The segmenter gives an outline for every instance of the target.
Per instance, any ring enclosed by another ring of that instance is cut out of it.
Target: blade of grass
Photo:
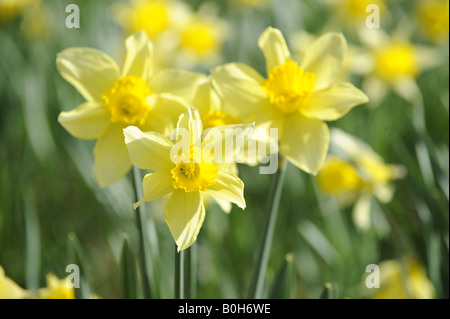
[[[273,178],[273,183],[269,195],[269,204],[264,227],[263,233],[258,251],[257,260],[249,290],[249,298],[256,299],[262,298],[263,289],[266,270],[271,247],[278,211],[283,185],[285,174],[287,169],[288,163],[284,158],[280,157],[279,162],[279,167]]]

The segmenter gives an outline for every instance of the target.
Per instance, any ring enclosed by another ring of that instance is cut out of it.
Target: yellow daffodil
[[[190,10],[186,12],[185,18],[180,20],[176,25],[179,36],[179,46],[174,62],[177,67],[190,68],[201,66],[210,67],[219,63],[221,58],[220,55],[223,43],[227,36],[228,25],[218,17],[218,8],[212,3],[205,3],[195,12]]]
[[[448,43],[449,39],[449,0],[423,0],[418,2],[417,9],[416,9],[420,27],[420,31],[426,35],[431,42],[439,44],[444,43]]]
[[[69,287],[66,282],[66,279],[59,279],[56,275],[49,273],[46,277],[47,283],[47,287],[39,289],[37,293],[37,299],[75,299],[74,287]]]
[[[188,151],[174,149],[180,140],[175,143],[163,135],[155,132],[142,132],[139,128],[132,126],[124,129],[125,141],[133,164],[139,168],[152,170],[153,172],[145,176],[142,182],[144,197],[135,204],[135,208],[144,202],[153,201],[170,194],[165,211],[165,220],[180,251],[192,245],[195,241],[205,218],[204,196],[206,195],[237,204],[240,208],[244,209],[246,205],[243,195],[244,184],[237,176],[222,169],[222,161],[218,161],[215,153],[205,149],[205,141],[212,142],[207,131],[202,142],[203,127],[199,113],[195,108],[190,107],[188,111],[180,116],[177,126],[177,132],[184,131],[188,133],[190,146]],[[251,132],[253,125],[236,125],[234,126],[222,126],[220,132],[225,132],[227,128],[241,128],[240,136]],[[213,137],[213,143],[224,143],[224,139]]]
[[[136,0],[126,4],[115,4],[114,9],[116,18],[128,34],[144,30],[153,42],[156,49],[155,62],[160,67],[172,67],[193,68],[199,66],[210,67],[220,61],[220,55],[222,44],[226,37],[227,25],[224,21],[218,18],[216,6],[212,3],[204,3],[195,13],[185,2],[174,0]]]
[[[371,147],[362,141],[338,129],[332,129],[330,146],[332,155],[328,157],[325,164],[318,174],[316,179],[319,187],[325,193],[336,197],[341,205],[347,205],[354,202],[353,216],[355,224],[362,229],[367,229],[370,225],[370,205],[372,196],[375,196],[380,202],[385,203],[389,202],[392,198],[394,192],[394,188],[390,181],[403,177],[406,173],[404,166],[386,164],[379,154],[374,152]]]
[[[329,142],[329,132],[325,121],[332,121],[341,118],[355,106],[368,101],[366,95],[350,83],[334,82],[339,73],[346,53],[346,40],[341,34],[335,33],[325,34],[310,45],[299,64],[292,59],[284,38],[279,30],[269,27],[260,37],[258,43],[266,58],[267,79],[262,76],[250,66],[239,63],[232,63],[217,67],[212,72],[213,84],[225,104],[233,110],[233,114],[248,122],[255,121],[256,125],[277,128],[281,153],[300,169],[315,175],[324,162]]]
[[[127,3],[117,3],[113,8],[114,13],[118,21],[128,34],[133,34],[141,31],[145,31],[148,37],[152,40],[156,40],[158,36],[159,36],[172,27],[176,16],[179,10],[184,10],[184,6],[181,5],[179,1],[163,0],[132,0]]]
[[[366,27],[366,22],[370,14],[372,14],[375,5],[379,13],[380,23],[385,21],[389,17],[389,13],[386,7],[386,1],[382,0],[326,0],[322,2],[330,8],[331,16],[327,24],[324,28],[326,30],[334,30],[338,25],[339,29],[346,28],[349,32]]]
[[[6,276],[3,268],[0,265],[0,299],[17,299],[26,298],[31,296],[30,292],[22,288],[18,285],[11,279],[7,277]]]
[[[427,277],[425,268],[415,259],[409,257],[402,260],[403,261],[391,260],[384,261],[379,264],[380,283],[380,287],[370,289],[371,298],[376,299],[431,299],[435,297],[435,290],[433,285]]]
[[[420,97],[420,91],[416,83],[416,78],[424,71],[440,64],[443,59],[439,51],[434,48],[412,44],[409,40],[404,29],[399,29],[390,36],[380,29],[373,29],[363,28],[359,33],[361,41],[365,47],[364,51],[360,53],[360,58],[350,62],[355,64],[351,70],[360,69],[358,73],[365,76],[362,86],[364,90],[369,96],[372,105],[377,106],[386,95],[390,88],[401,97],[408,101],[412,102]]]
[[[89,48],[68,48],[57,55],[57,67],[62,77],[74,86],[87,101],[70,112],[62,112],[58,119],[61,124],[69,133],[78,138],[85,139],[97,139],[94,151],[95,162],[94,169],[94,176],[98,184],[102,187],[112,184],[124,176],[132,167],[123,138],[122,128],[131,125],[137,126],[145,130],[153,130],[167,135],[174,128],[179,114],[185,112],[187,108],[185,101],[189,103],[194,98],[197,82],[203,80],[204,75],[178,70],[166,70],[155,73],[152,62],[152,45],[143,31],[130,37],[126,40],[127,55],[121,73],[115,61],[100,51]]]
[[[244,124],[240,118],[233,116],[233,110],[228,109],[221,101],[212,86],[209,78],[205,78],[205,81],[200,84],[193,104],[198,111],[202,121],[203,129],[206,130],[214,127],[227,125]],[[267,134],[267,130],[263,128],[258,128],[248,137],[246,141],[238,151],[236,155],[236,162],[240,163],[244,163],[251,166],[259,164],[265,158],[271,154],[278,152],[278,147],[277,140]],[[215,198],[213,198],[219,205],[224,212],[229,213],[231,210],[231,203]],[[229,172],[237,175],[238,169],[235,163],[228,163],[228,168],[224,165],[221,167]]]
[[[0,0],[0,22],[8,21],[13,19],[23,13],[29,8],[41,2],[41,0]]]

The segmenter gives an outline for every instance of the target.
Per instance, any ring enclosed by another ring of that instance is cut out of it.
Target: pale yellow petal
[[[217,174],[216,183],[209,187],[207,189],[204,193],[213,197],[216,199],[228,202],[234,203],[240,207],[241,209],[245,209],[246,205],[243,193],[244,189],[244,184],[241,179],[235,175],[222,170],[219,170]]]
[[[221,104],[220,100],[215,92],[212,87],[211,81],[209,79],[199,84],[198,90],[193,102],[193,106],[198,110],[202,118],[210,112],[215,111],[221,111]]]
[[[152,94],[147,100],[147,102],[151,107],[147,120],[142,127],[142,131],[155,131],[169,137],[172,132],[176,127],[179,117],[188,110],[188,106],[184,100],[171,94]]]
[[[103,92],[113,87],[115,81],[119,76],[120,73],[119,68],[114,60],[104,53],[98,50],[90,48],[71,48],[65,50],[58,54],[56,62],[57,68],[62,77],[76,88],[85,99],[89,101],[101,101],[101,96]]]
[[[322,90],[311,93],[304,101],[301,110],[304,115],[313,118],[326,121],[333,121],[340,118],[350,111],[355,106],[368,102],[368,97],[360,90],[350,83],[338,83]]]
[[[267,128],[265,129],[276,128],[278,131],[278,138],[281,139],[284,133],[285,123],[287,116],[272,104],[268,103],[261,104],[260,110],[251,114],[247,117],[247,121],[251,122],[255,122],[256,127],[261,128]]]
[[[239,63],[231,63],[217,67],[212,70],[212,82],[215,89],[225,105],[232,115],[243,120],[250,114],[258,111],[261,106],[267,104],[269,99],[265,90],[261,87],[261,83],[265,80],[256,70],[247,65]]]
[[[27,297],[31,296],[30,295],[30,293],[24,289],[23,289],[11,279],[5,275],[3,268],[0,265],[0,299],[19,299]]]
[[[109,116],[102,107],[100,103],[94,102],[85,102],[73,110],[66,112],[61,112],[58,117],[59,123],[72,135],[81,139],[94,139],[98,138],[104,134],[111,124]]]
[[[202,148],[214,152],[214,163],[235,163],[238,155],[248,142],[248,140],[255,130],[254,123],[250,124],[241,124],[218,126],[210,128],[205,131]]]
[[[170,159],[170,151],[173,144],[168,138],[161,134],[156,132],[143,132],[138,128],[134,126],[129,126],[123,130],[124,140],[132,163],[137,167],[143,169],[147,169],[155,171],[164,171],[170,168],[173,164]]]
[[[208,77],[204,74],[196,73],[189,71],[174,69],[168,69],[157,72],[151,79],[150,88],[154,93],[169,93],[182,98],[189,104],[193,103],[195,97],[200,83],[203,83]]]
[[[170,137],[179,141],[184,138],[188,138],[183,133],[189,133],[189,141],[185,140],[184,142],[189,143],[189,147],[193,145],[199,148],[201,145],[203,131],[203,127],[200,115],[197,109],[193,107],[189,107],[187,111],[180,115],[177,125],[177,130],[174,132],[175,136]]]
[[[182,190],[174,190],[167,203],[165,211],[165,220],[178,247],[178,251],[183,250],[191,246],[195,241],[204,221],[205,215],[205,207],[200,192],[193,192],[189,193]]]
[[[142,184],[143,190],[143,198],[133,205],[135,209],[141,204],[145,202],[150,202],[159,199],[164,196],[172,192],[174,188],[172,184],[172,180],[170,171],[160,171],[147,174],[144,176]]]
[[[300,114],[296,114],[287,118],[285,126],[284,134],[280,141],[280,151],[286,158],[296,166],[306,172],[315,175],[322,166],[324,162],[328,149],[329,143],[329,131],[327,125],[323,122],[319,120],[307,118]]]
[[[150,80],[153,73],[153,49],[152,44],[146,34],[144,30],[140,32],[135,34],[128,37],[126,41],[127,55],[124,64],[122,72],[122,76],[135,76],[139,77],[143,79],[150,84]]]
[[[339,33],[327,33],[319,38],[306,49],[301,66],[306,72],[311,72],[315,74],[316,80],[315,90],[319,90],[325,88],[331,84],[336,78],[342,67],[347,50],[347,43],[343,35]]]
[[[103,136],[99,138],[95,147],[94,152],[95,161],[94,168],[94,177],[100,187],[108,186],[116,182],[126,175],[132,166],[125,143],[122,128],[120,125],[113,125]]]
[[[277,66],[280,66],[290,58],[290,53],[285,40],[280,30],[270,27],[268,27],[261,35],[258,41],[258,45],[263,52],[266,61],[266,65],[267,75],[274,68]]]

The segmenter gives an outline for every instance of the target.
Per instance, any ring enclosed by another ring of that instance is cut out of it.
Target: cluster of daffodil
[[[177,0],[132,0],[127,3],[122,3],[112,6],[117,20],[122,27],[126,34],[130,35],[144,30],[155,47],[154,59],[157,66],[164,67],[178,67],[187,68],[202,67],[207,68],[220,62],[222,45],[226,38],[228,26],[226,22],[218,18],[218,8],[211,2],[203,5],[195,12],[185,2]]]
[[[47,274],[46,278],[47,282],[47,287],[39,289],[35,292],[23,289],[9,277],[7,277],[2,267],[0,265],[0,299],[71,299],[75,299],[74,287],[70,288],[66,283],[66,279],[60,279],[55,275],[51,273]]]
[[[337,198],[339,203],[343,206],[355,203],[353,211],[354,223],[362,229],[368,229],[370,225],[370,210],[372,196],[375,196],[381,203],[387,203],[392,199],[394,192],[394,187],[391,182],[396,179],[404,177],[406,173],[406,169],[401,165],[394,165],[386,164],[380,155],[375,153],[369,145],[355,137],[336,128],[332,130],[330,146],[331,150],[324,166],[317,176],[317,181],[318,185],[322,191]]]
[[[240,208],[245,208],[242,182],[228,165],[222,166],[215,158],[207,159],[201,145],[203,128],[219,127],[242,128],[242,133],[251,136],[252,122],[262,129],[277,128],[281,154],[299,168],[315,175],[324,163],[329,143],[329,131],[325,121],[337,120],[357,105],[368,101],[366,95],[350,83],[336,81],[346,53],[346,42],[342,34],[332,33],[324,35],[311,45],[301,64],[293,61],[280,30],[269,28],[260,36],[259,45],[265,55],[268,77],[264,78],[248,65],[232,63],[217,67],[212,71],[211,81],[217,93],[212,89],[210,81],[206,75],[175,69],[156,71],[153,66],[153,46],[144,31],[131,36],[126,40],[127,54],[121,73],[115,62],[108,56],[97,50],[85,48],[66,49],[57,56],[57,66],[61,75],[79,91],[87,101],[72,111],[60,113],[59,121],[75,138],[96,139],[94,177],[100,186],[110,185],[123,177],[133,164],[137,167],[154,171],[144,177],[143,186],[144,196],[136,205],[171,194],[166,207],[165,219],[180,250],[188,248],[196,239],[205,217],[204,198],[208,196],[216,199],[229,212],[228,202],[236,203]],[[175,155],[181,158],[177,162],[169,152],[175,145],[169,138],[173,128],[189,130],[191,137],[191,151]],[[224,145],[226,133],[222,133],[222,139],[214,142]]]
[[[449,0],[422,0],[417,2],[413,11],[414,16],[410,19],[405,13],[402,19],[396,22],[396,29],[390,33],[386,32],[380,25],[385,25],[393,19],[387,7],[387,1],[381,0],[348,0],[342,1],[328,0],[323,3],[330,5],[331,17],[324,28],[325,31],[342,30],[342,26],[348,26],[348,33],[353,33],[358,43],[350,45],[350,53],[346,62],[344,77],[351,74],[363,76],[364,80],[362,86],[363,90],[370,98],[370,105],[374,107],[380,104],[391,90],[409,102],[414,102],[421,98],[420,90],[415,81],[422,72],[442,64],[445,56],[445,49],[438,46],[448,44],[449,16]],[[374,7],[379,18],[378,26],[367,26],[369,14],[374,12]],[[299,42],[307,43],[314,36],[301,32],[294,37]],[[413,36],[421,37],[433,45],[424,45],[413,43]]]

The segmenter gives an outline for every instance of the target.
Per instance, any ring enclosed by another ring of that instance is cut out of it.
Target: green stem
[[[195,243],[187,250],[186,259],[187,257],[186,270],[187,275],[186,278],[186,297],[189,299],[195,299],[197,294],[197,248]]]
[[[271,247],[279,206],[284,178],[287,166],[287,162],[284,158],[280,156],[279,161],[279,168],[273,177],[273,183],[269,194],[268,209],[266,216],[263,234],[258,251],[257,261],[252,278],[249,290],[249,298],[254,299],[258,299],[262,298],[262,295],[266,270]]]
[[[136,211],[137,223],[139,234],[140,266],[143,279],[142,284],[143,291],[143,295],[145,299],[151,298],[150,278],[149,274],[151,269],[148,266],[149,260],[148,251],[145,244],[145,218],[144,211],[140,205]],[[143,196],[142,188],[140,187],[141,183],[141,175],[140,171],[137,167],[133,166],[132,172],[133,182],[133,186],[136,198],[136,202],[140,200]]]
[[[175,244],[175,299],[184,299],[184,251],[177,251],[177,247]]]

